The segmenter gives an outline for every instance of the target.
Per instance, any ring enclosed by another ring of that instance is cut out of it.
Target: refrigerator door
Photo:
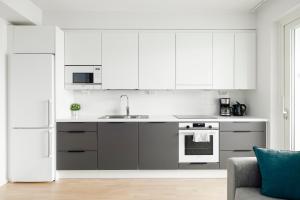
[[[10,139],[9,164],[10,168],[9,173],[9,180],[13,182],[39,182],[54,181],[54,163],[52,155],[53,149],[53,133],[51,129],[37,129],[31,130],[13,129],[10,133]]]
[[[9,122],[11,128],[47,128],[53,126],[54,118],[53,114],[54,108],[53,109],[54,91],[54,55],[50,54],[15,54],[10,57],[9,78]]]

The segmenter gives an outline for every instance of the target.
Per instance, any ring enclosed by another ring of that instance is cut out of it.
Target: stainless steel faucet
[[[126,115],[129,116],[130,114],[129,101],[129,97],[126,95],[121,95],[120,98],[120,102],[124,96],[125,98],[126,96],[127,102],[126,111]]]

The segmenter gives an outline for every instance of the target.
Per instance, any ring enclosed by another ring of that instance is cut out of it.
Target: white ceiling
[[[169,13],[167,12],[176,13],[199,13],[206,12],[204,13],[217,12],[238,12],[247,13],[260,2],[263,0],[31,0],[44,11],[64,11],[99,12],[133,12],[137,13],[141,12],[146,13]]]

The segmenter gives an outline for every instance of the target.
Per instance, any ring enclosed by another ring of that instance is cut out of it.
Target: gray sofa
[[[274,200],[279,198],[272,198],[264,196],[260,193],[261,179],[260,173],[258,168],[257,161],[255,157],[244,157],[242,158],[229,158],[227,165],[228,172],[227,185],[227,194],[228,200]]]

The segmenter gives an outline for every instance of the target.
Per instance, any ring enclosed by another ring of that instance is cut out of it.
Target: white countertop
[[[174,116],[170,115],[150,115],[149,118],[143,119],[114,119],[98,118],[103,116],[100,115],[98,116],[81,116],[77,119],[68,118],[56,119],[56,122],[195,122],[199,121],[210,122],[266,122],[269,120],[266,118],[262,118],[250,116],[229,116],[231,117],[216,116],[209,118],[209,115],[208,118],[194,119],[179,119]]]

